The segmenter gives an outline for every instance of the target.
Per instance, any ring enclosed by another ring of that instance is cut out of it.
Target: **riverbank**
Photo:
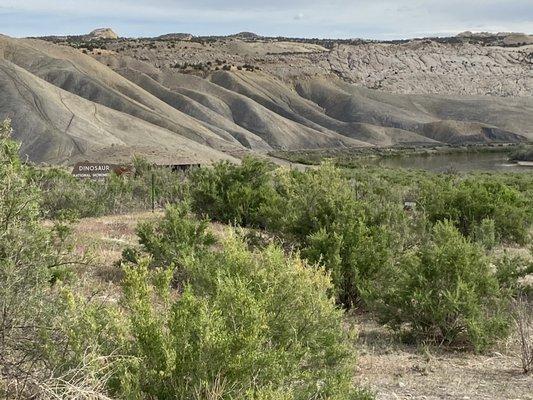
[[[533,145],[529,146],[520,146],[510,154],[510,160],[519,163],[531,163],[532,166],[533,164]]]
[[[280,150],[269,152],[270,156],[285,160],[289,162],[311,165],[317,165],[327,159],[332,159],[335,164],[345,167],[357,166],[361,160],[375,159],[396,157],[427,156],[438,155],[496,153],[511,154],[519,150],[522,145],[514,143],[501,143],[499,144],[478,144],[455,146],[446,145],[440,146],[406,146],[374,147],[370,148],[364,147],[313,149],[286,151]]]

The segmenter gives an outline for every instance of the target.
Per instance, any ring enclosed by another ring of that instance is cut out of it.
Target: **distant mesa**
[[[99,28],[90,32],[87,36],[88,38],[101,39],[118,39],[118,35],[110,28]]]
[[[497,38],[502,40],[503,44],[508,46],[525,45],[533,44],[533,35],[529,35],[524,33],[508,32],[500,32],[496,33],[486,32],[478,32],[466,31],[458,34],[457,37],[462,38]]]
[[[510,32],[498,32],[498,33],[483,31],[475,32],[469,31],[465,31],[458,34],[457,33],[457,37],[472,38],[483,38],[498,37],[500,38],[505,37],[509,35],[510,35],[514,34]]]
[[[194,36],[192,34],[186,33],[169,33],[167,34],[161,35],[157,37],[157,39],[164,40],[186,40],[184,41],[192,40]]]
[[[458,34],[457,33],[457,37],[470,38],[476,37],[480,38],[481,37],[489,37],[500,36],[502,35],[488,32],[479,32],[465,31]]]
[[[243,39],[253,39],[262,38],[260,37],[262,36],[252,32],[239,32],[239,33],[231,35],[229,35],[229,37]]]

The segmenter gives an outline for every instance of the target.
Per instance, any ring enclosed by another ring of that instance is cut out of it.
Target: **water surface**
[[[391,168],[403,168],[420,169],[436,172],[459,171],[457,172],[480,171],[518,172],[525,173],[533,173],[533,167],[520,166],[508,160],[508,155],[504,153],[494,153],[480,152],[478,153],[461,153],[445,154],[423,155],[414,155],[382,158],[369,160],[368,162],[374,165],[378,165]]]

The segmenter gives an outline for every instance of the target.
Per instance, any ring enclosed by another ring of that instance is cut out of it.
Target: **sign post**
[[[155,176],[153,172],[152,171],[151,178],[151,195],[152,213],[156,212],[155,211]]]
[[[132,172],[132,166],[127,166],[114,164],[102,163],[80,162],[74,166],[72,171],[72,175],[78,178],[87,179],[103,179],[108,177],[112,172],[118,175],[131,174]]]

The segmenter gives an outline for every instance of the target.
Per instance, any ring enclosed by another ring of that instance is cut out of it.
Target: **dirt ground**
[[[533,400],[533,373],[527,376],[521,373],[520,362],[516,355],[518,348],[516,338],[511,338],[488,354],[480,355],[471,353],[447,351],[437,348],[402,344],[397,337],[364,315],[350,316],[355,319],[359,333],[357,346],[358,350],[356,380],[361,385],[369,388],[376,393],[377,400],[417,399],[434,400],[454,399],[467,400],[489,399],[508,400]],[[123,248],[137,244],[135,228],[139,221],[161,219],[162,212],[151,213],[147,212],[133,214],[83,219],[74,228],[78,252],[85,253],[92,257],[94,266],[84,271],[85,284],[90,283],[92,290],[100,290],[108,293],[117,292],[116,287],[121,278],[120,269],[113,264],[120,259]],[[213,227],[215,234],[221,235],[224,228],[216,223]]]
[[[488,354],[482,355],[465,352],[446,351],[436,348],[411,346],[402,344],[382,327],[365,317],[357,317],[359,331],[357,381],[362,385],[370,388],[376,393],[379,400],[400,399],[421,399],[429,400],[454,399],[475,400],[479,399],[524,400],[533,399],[533,375],[525,375],[521,372],[520,361],[516,354],[518,347],[513,337]]]

